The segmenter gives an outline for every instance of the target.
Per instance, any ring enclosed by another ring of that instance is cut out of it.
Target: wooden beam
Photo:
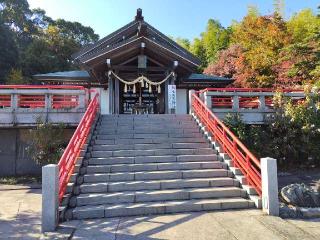
[[[127,71],[137,71],[139,70],[137,66],[129,66],[117,65],[113,65],[112,68],[116,70]],[[168,66],[167,68],[165,67],[148,67],[147,66],[146,71],[156,72],[157,71],[166,71],[168,70]]]

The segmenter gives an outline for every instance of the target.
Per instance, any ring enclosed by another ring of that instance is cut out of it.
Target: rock
[[[301,216],[301,214],[299,210],[295,207],[286,205],[285,203],[280,203],[279,208],[279,216],[283,218],[300,218]]]
[[[303,184],[293,184],[283,187],[280,192],[280,195],[284,202],[290,205],[298,207],[320,207],[320,197],[319,193],[302,183]]]

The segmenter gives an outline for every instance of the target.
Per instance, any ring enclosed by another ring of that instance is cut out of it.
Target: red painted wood
[[[66,190],[68,182],[69,182],[70,178],[73,173],[75,165],[80,154],[82,148],[86,141],[90,131],[93,122],[97,114],[99,106],[98,94],[97,93],[91,102],[90,102],[88,107],[78,126],[73,135],[60,160],[58,164],[59,168],[59,201],[61,202]]]
[[[261,180],[261,173],[260,162],[246,147],[225,125],[222,121],[220,121],[216,115],[209,109],[207,107],[200,99],[196,94],[193,94],[192,99],[192,108],[194,113],[204,125],[209,133],[212,134],[213,138],[221,145],[225,153],[227,153],[233,161],[235,166],[240,169],[244,176],[246,176],[249,185],[255,188],[260,197],[262,193]]]

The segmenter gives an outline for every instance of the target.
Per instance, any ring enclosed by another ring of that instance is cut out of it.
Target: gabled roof
[[[186,61],[196,67],[200,66],[200,60],[191,53],[162,33],[146,22],[144,20],[141,9],[137,9],[137,15],[134,20],[123,27],[114,32],[95,43],[84,47],[77,53],[73,55],[73,59],[81,63],[84,63],[120,48],[123,46],[136,42],[145,41],[151,45],[157,46],[166,51]]]
[[[37,79],[41,80],[60,79],[64,79],[83,80],[89,80],[90,78],[90,76],[88,72],[86,71],[81,71],[77,70],[75,71],[71,71],[57,72],[42,74],[37,74],[32,76],[36,78]]]
[[[185,80],[189,82],[196,81],[220,81],[233,82],[233,79],[224,77],[209,75],[205,74],[201,74],[193,73],[186,79]]]

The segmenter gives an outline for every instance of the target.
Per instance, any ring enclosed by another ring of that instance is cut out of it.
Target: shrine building
[[[139,8],[133,21],[93,44],[85,46],[72,56],[74,60],[82,70],[33,75],[37,80],[44,84],[57,84],[80,85],[90,89],[95,89],[100,95],[101,114],[139,114],[143,113],[154,114],[174,113],[179,114],[186,114],[189,110],[189,90],[197,90],[209,87],[225,87],[234,81],[228,78],[208,75],[197,73],[201,63],[198,58],[149,24],[144,19]]]

